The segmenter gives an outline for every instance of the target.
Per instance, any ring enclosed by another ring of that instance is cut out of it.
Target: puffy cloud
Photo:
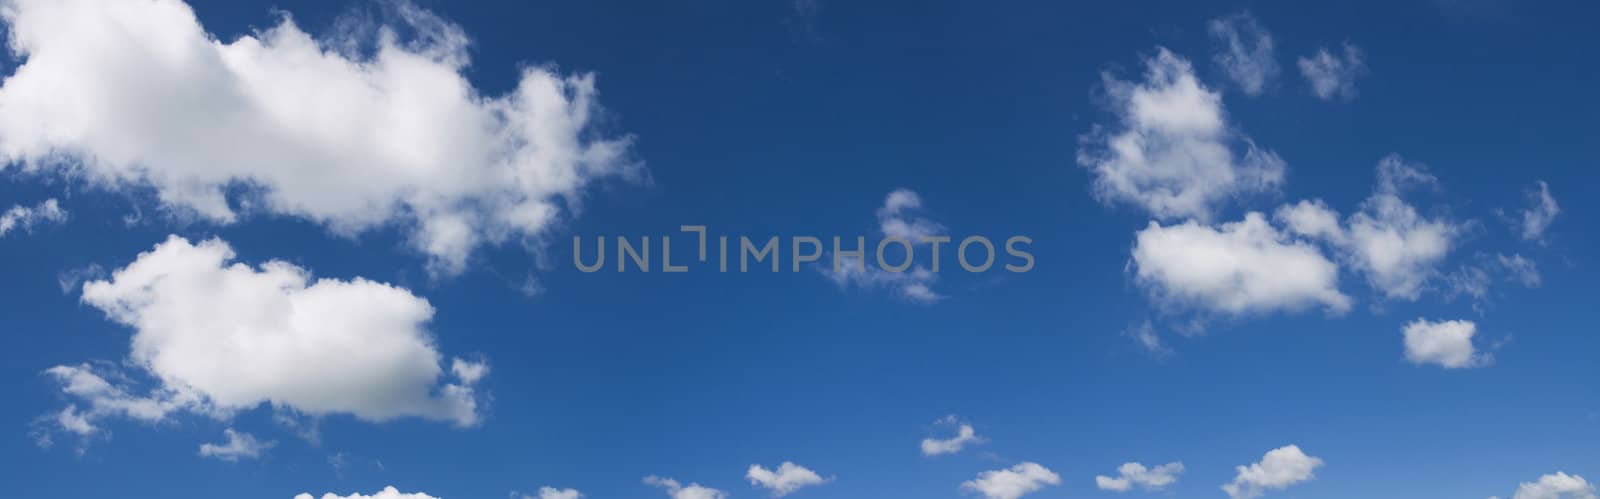
[[[25,231],[31,231],[33,227],[47,223],[61,223],[67,221],[68,213],[59,206],[59,202],[52,198],[32,206],[16,205],[0,213],[0,236],[3,236],[15,229],[21,229]]]
[[[1331,100],[1338,97],[1347,100],[1355,98],[1357,94],[1355,83],[1357,79],[1366,75],[1367,71],[1360,48],[1346,42],[1343,47],[1342,55],[1335,55],[1325,48],[1320,48],[1311,56],[1298,58],[1297,63],[1302,75],[1306,78],[1314,95],[1324,100]]]
[[[655,476],[648,476],[643,479],[646,484],[663,488],[671,499],[724,499],[728,497],[725,492],[694,483],[684,486],[674,479]]]
[[[1233,81],[1248,95],[1260,95],[1277,77],[1280,70],[1275,58],[1273,37],[1249,12],[1242,12],[1213,20],[1208,23],[1209,32],[1215,41],[1225,47],[1213,59]]]
[[[1242,221],[1223,224],[1215,228],[1191,221],[1166,227],[1154,222],[1137,234],[1132,256],[1137,279],[1164,301],[1230,314],[1302,309],[1319,305],[1331,312],[1340,313],[1350,309],[1351,299],[1338,291],[1338,267],[1310,243],[1293,240],[1273,227],[1262,214],[1251,212]]]
[[[1559,205],[1550,193],[1548,185],[1545,181],[1539,181],[1537,191],[1531,191],[1529,196],[1533,205],[1522,212],[1522,218],[1520,226],[1523,239],[1533,241],[1542,241],[1544,232],[1560,212]]]
[[[920,265],[898,272],[892,272],[859,257],[836,255],[837,265],[830,259],[822,272],[839,287],[880,288],[893,290],[900,297],[912,302],[926,304],[937,302],[945,298],[931,287],[938,279],[937,274]],[[945,227],[920,215],[922,201],[916,192],[902,188],[890,192],[877,212],[881,234],[885,238],[900,238],[910,243],[911,251],[924,244],[924,238],[939,236],[945,233]],[[874,253],[876,246],[868,246],[861,249],[868,254]],[[847,247],[855,242],[841,242],[842,247]]]
[[[630,138],[603,135],[596,128],[596,88],[591,74],[561,75],[549,66],[526,66],[512,90],[499,96],[483,95],[462,74],[468,64],[467,35],[457,26],[405,3],[396,9],[403,26],[341,32],[316,40],[286,16],[274,27],[225,43],[201,26],[190,7],[179,0],[5,0],[0,10],[14,55],[24,62],[0,85],[0,161],[80,177],[107,188],[153,187],[162,205],[218,223],[234,222],[242,209],[304,218],[346,235],[397,224],[408,229],[412,246],[429,256],[436,271],[461,272],[474,248],[518,238],[536,238],[577,202],[584,187],[594,180],[639,172],[628,156]]]
[[[395,487],[389,486],[378,492],[371,495],[367,495],[356,493],[346,496],[342,496],[331,493],[325,493],[319,498],[322,499],[441,499],[424,493],[401,493]],[[315,497],[308,493],[297,494],[294,499],[319,499]]]
[[[1580,476],[1567,474],[1558,470],[1558,472],[1541,476],[1537,482],[1523,482],[1517,489],[1512,499],[1595,499],[1600,498],[1597,494],[1596,487]]]
[[[559,489],[551,487],[541,487],[537,496],[522,496],[526,499],[579,499],[584,496],[576,489]]]
[[[1415,364],[1437,364],[1448,369],[1469,368],[1486,366],[1492,363],[1492,354],[1478,352],[1471,340],[1476,332],[1476,325],[1471,321],[1458,320],[1431,322],[1424,319],[1418,319],[1402,327],[1406,359]]]
[[[1222,489],[1233,499],[1248,499],[1258,497],[1271,490],[1281,490],[1293,485],[1314,479],[1314,470],[1324,465],[1323,460],[1306,454],[1294,444],[1272,450],[1266,453],[1261,461],[1247,466],[1236,466],[1237,474],[1231,483],[1223,485]]]
[[[1102,475],[1096,476],[1095,480],[1098,488],[1104,490],[1124,492],[1129,490],[1136,485],[1146,490],[1161,490],[1177,481],[1177,475],[1183,473],[1184,467],[1181,462],[1168,463],[1149,468],[1137,462],[1131,462],[1121,465],[1118,469],[1118,476],[1114,478]]]
[[[276,445],[274,441],[261,441],[249,434],[236,431],[230,428],[224,431],[226,441],[220,444],[205,443],[200,446],[198,453],[203,457],[210,457],[225,461],[235,462],[241,459],[257,458],[262,453]]]
[[[1081,138],[1077,161],[1093,173],[1095,195],[1103,201],[1131,203],[1162,219],[1210,219],[1215,205],[1231,197],[1254,192],[1275,191],[1284,179],[1285,164],[1273,151],[1257,148],[1251,140],[1227,125],[1220,95],[1202,84],[1197,78],[1189,61],[1162,48],[1156,56],[1147,59],[1144,82],[1119,81],[1109,74],[1103,75],[1106,93],[1120,122],[1108,128],[1099,126]]]
[[[160,383],[147,395],[135,395],[125,377],[87,365],[54,367],[45,372],[61,382],[65,393],[89,404],[82,416],[90,421],[111,415],[158,422],[174,411],[185,410],[221,418],[265,404],[307,415],[348,414],[367,421],[384,421],[402,417],[420,417],[469,426],[477,423],[479,415],[473,382],[483,373],[458,367],[456,382],[440,383],[445,371],[433,337],[424,327],[434,314],[430,303],[404,289],[368,280],[313,279],[309,271],[282,261],[270,261],[257,267],[232,262],[235,256],[228,243],[214,239],[195,244],[174,235],[105,280],[84,283],[82,300],[134,331],[129,362]]]
[[[1338,224],[1338,215],[1319,200],[1281,207],[1275,216],[1293,233],[1322,240],[1339,249],[1345,260],[1365,275],[1369,284],[1391,299],[1415,300],[1420,296],[1430,280],[1438,276],[1437,266],[1453,248],[1462,228],[1446,218],[1426,218],[1400,196],[1413,186],[1433,186],[1437,182],[1422,165],[1407,162],[1398,155],[1392,154],[1380,160],[1377,168],[1378,180],[1374,193],[1363,202],[1360,211],[1348,217],[1344,225]]]
[[[1039,490],[1048,485],[1059,485],[1061,480],[1058,474],[1038,464],[1031,462],[1023,462],[1008,469],[984,471],[974,479],[963,483],[961,488],[980,494],[987,499],[1014,499]]]
[[[771,490],[773,497],[781,497],[791,493],[803,487],[823,484],[829,481],[808,468],[786,461],[779,465],[776,470],[769,470],[753,463],[748,470],[746,476],[752,484]]]
[[[956,436],[946,439],[925,438],[921,442],[921,451],[924,456],[932,456],[957,453],[970,444],[981,444],[987,440],[977,435],[973,426],[969,424],[960,422],[956,416],[951,415],[940,419],[935,423],[941,426],[953,426],[957,428]]]

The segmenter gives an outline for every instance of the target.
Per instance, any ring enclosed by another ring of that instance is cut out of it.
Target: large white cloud
[[[1241,221],[1213,227],[1191,221],[1166,227],[1154,222],[1137,234],[1132,259],[1138,281],[1144,284],[1162,301],[1230,314],[1302,309],[1318,305],[1331,312],[1339,313],[1350,309],[1351,300],[1338,290],[1338,267],[1310,243],[1292,239],[1272,226],[1262,214],[1251,212]]]
[[[1298,446],[1290,445],[1268,451],[1259,462],[1246,466],[1236,466],[1237,474],[1231,483],[1223,485],[1222,489],[1233,499],[1249,499],[1258,497],[1271,490],[1281,490],[1296,484],[1314,479],[1314,471],[1324,465],[1323,459],[1305,454]]]
[[[1290,232],[1324,241],[1340,250],[1343,259],[1364,275],[1370,285],[1392,299],[1416,300],[1439,275],[1438,266],[1457,244],[1463,230],[1461,225],[1443,216],[1425,217],[1401,196],[1408,190],[1418,186],[1434,186],[1438,181],[1420,164],[1407,162],[1398,155],[1391,154],[1380,160],[1377,169],[1378,182],[1375,190],[1362,204],[1360,210],[1339,224],[1339,214],[1318,200],[1301,202],[1279,208],[1276,216]]]
[[[1406,359],[1415,364],[1437,364],[1448,369],[1480,367],[1488,365],[1493,361],[1492,355],[1486,352],[1479,352],[1472,341],[1476,333],[1476,325],[1473,321],[1456,320],[1433,322],[1422,319],[1418,319],[1402,327],[1403,340]]]
[[[35,226],[47,223],[61,223],[67,221],[68,213],[60,207],[59,202],[52,197],[33,206],[16,205],[0,213],[0,236],[4,236],[16,229],[31,231]]]
[[[1104,75],[1105,91],[1119,122],[1109,127],[1098,127],[1081,138],[1077,162],[1093,172],[1095,193],[1102,201],[1131,203],[1162,219],[1211,219],[1216,204],[1232,197],[1252,192],[1273,191],[1283,182],[1285,163],[1273,152],[1262,149],[1227,124],[1220,94],[1204,86],[1197,78],[1189,61],[1163,48],[1145,61],[1146,71],[1143,82],[1120,81],[1109,74]]]
[[[74,414],[88,422],[113,415],[158,422],[174,411],[185,410],[221,417],[266,404],[308,415],[348,414],[372,422],[410,416],[446,421],[465,426],[476,424],[480,416],[473,382],[487,369],[465,361],[456,362],[456,381],[444,382],[443,360],[425,326],[435,312],[427,301],[402,288],[363,279],[313,279],[309,271],[278,260],[255,267],[233,262],[235,254],[227,243],[214,239],[196,244],[175,235],[104,280],[84,283],[82,301],[104,312],[108,318],[133,329],[129,361],[160,384],[142,396],[111,370],[90,365],[58,366],[46,371],[62,382],[64,392],[88,405],[82,412],[73,405],[59,416]],[[82,434],[93,432],[93,426],[61,424],[62,428]]]
[[[1214,40],[1223,46],[1222,50],[1214,56],[1214,60],[1233,81],[1248,95],[1261,95],[1277,77],[1280,70],[1275,58],[1273,37],[1248,11],[1235,14],[1215,19],[1208,23],[1209,32]]]
[[[1184,470],[1184,465],[1180,462],[1175,462],[1164,464],[1149,468],[1138,462],[1128,462],[1118,467],[1118,477],[1113,477],[1101,475],[1095,477],[1096,484],[1099,489],[1120,492],[1129,491],[1133,486],[1138,486],[1146,490],[1161,490],[1177,481],[1178,477]]]
[[[1596,499],[1600,497],[1597,493],[1596,486],[1590,483],[1580,476],[1559,471],[1553,474],[1542,475],[1537,482],[1525,482],[1520,485],[1511,499]]]
[[[754,485],[769,489],[773,497],[782,497],[806,486],[821,485],[829,480],[809,469],[791,462],[785,461],[774,470],[770,470],[753,463],[747,471],[746,477]]]
[[[501,96],[483,95],[461,74],[468,63],[466,35],[456,26],[407,4],[397,7],[401,28],[343,32],[316,40],[287,18],[269,29],[225,43],[201,26],[189,6],[178,0],[3,0],[0,7],[12,51],[24,61],[0,87],[0,162],[82,176],[106,188],[153,187],[163,205],[222,224],[237,220],[241,208],[302,217],[348,235],[396,223],[408,228],[414,246],[431,257],[436,271],[460,272],[476,246],[541,235],[592,180],[638,170],[628,158],[629,138],[601,136],[595,128],[597,95],[592,74],[563,75],[548,67],[527,66],[513,90]],[[375,46],[370,56],[348,48]]]
[[[1048,485],[1059,485],[1061,480],[1058,474],[1041,465],[1031,462],[1023,462],[1007,469],[984,471],[974,479],[963,483],[961,488],[980,494],[987,499],[1015,499],[1039,490]]]

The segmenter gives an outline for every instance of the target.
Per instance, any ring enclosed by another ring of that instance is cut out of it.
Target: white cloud
[[[367,495],[356,493],[347,496],[343,496],[331,493],[327,493],[321,496],[320,499],[441,499],[424,493],[401,493],[395,487],[389,486],[378,492],[371,495]],[[308,493],[297,494],[294,499],[318,499]]]
[[[1038,464],[1031,462],[1023,462],[1008,469],[984,471],[975,478],[962,484],[963,489],[981,494],[987,499],[1014,499],[1039,490],[1048,485],[1059,485],[1061,480],[1058,474]]]
[[[52,198],[32,206],[16,205],[0,213],[0,236],[4,236],[15,228],[30,232],[35,226],[47,223],[64,223],[68,217],[68,213],[59,206],[59,202]]]
[[[1151,355],[1159,357],[1169,355],[1172,351],[1158,335],[1152,323],[1148,320],[1123,331],[1123,334],[1131,338],[1143,349]]]
[[[1378,180],[1374,193],[1364,201],[1360,211],[1350,216],[1343,227],[1337,223],[1338,215],[1319,200],[1281,207],[1275,216],[1293,233],[1322,240],[1339,249],[1345,261],[1364,274],[1369,284],[1390,299],[1417,300],[1430,281],[1439,275],[1436,268],[1453,248],[1462,229],[1459,225],[1443,217],[1429,218],[1423,216],[1400,196],[1413,186],[1433,186],[1437,182],[1421,164],[1408,163],[1398,155],[1392,154],[1380,160],[1377,168]]]
[[[918,265],[899,272],[892,272],[863,258],[852,256],[834,255],[838,260],[836,267],[830,257],[820,270],[839,287],[879,288],[890,289],[902,298],[912,302],[926,304],[938,302],[946,297],[933,290],[933,285],[938,279],[938,275],[925,267]],[[876,211],[882,237],[887,238],[900,238],[910,243],[911,251],[924,244],[924,238],[944,235],[945,227],[920,215],[922,201],[916,192],[902,188],[890,192],[885,198],[884,205]],[[877,248],[869,242],[861,249],[866,254],[873,254]],[[841,241],[841,248],[849,248],[855,241]],[[913,255],[905,255],[910,260]]]
[[[1102,475],[1096,476],[1095,480],[1098,488],[1104,490],[1124,492],[1129,490],[1136,485],[1146,490],[1161,490],[1177,481],[1177,476],[1183,472],[1185,466],[1180,462],[1169,463],[1148,468],[1136,461],[1122,464],[1118,469],[1118,476],[1114,478]]]
[[[1577,475],[1571,475],[1558,471],[1558,472],[1541,476],[1537,482],[1523,482],[1517,489],[1512,499],[1595,499],[1600,498],[1594,485]]]
[[[1132,256],[1137,279],[1163,301],[1231,314],[1302,309],[1318,305],[1335,314],[1350,309],[1351,299],[1338,291],[1338,267],[1310,243],[1293,240],[1273,227],[1262,214],[1251,212],[1242,221],[1223,224],[1215,228],[1191,221],[1164,227],[1155,221],[1137,234]]]
[[[1268,491],[1285,489],[1293,485],[1314,479],[1314,470],[1324,465],[1323,460],[1306,454],[1295,445],[1289,445],[1268,451],[1259,462],[1246,466],[1236,466],[1237,474],[1231,483],[1223,485],[1222,489],[1233,499],[1249,499],[1261,496]]]
[[[261,441],[252,435],[234,430],[230,428],[224,430],[226,441],[220,444],[204,443],[200,446],[198,453],[203,457],[212,457],[220,460],[233,462],[243,459],[257,458],[264,452],[277,445],[274,441]]]
[[[940,419],[935,423],[941,426],[954,426],[957,430],[956,436],[946,439],[925,438],[921,442],[921,451],[924,456],[932,456],[957,453],[970,444],[981,444],[987,440],[977,435],[973,426],[969,424],[960,422],[956,416],[951,415]]]
[[[149,395],[135,395],[128,382],[106,369],[97,370],[88,365],[54,367],[46,372],[61,381],[64,392],[90,405],[82,415],[90,421],[111,415],[158,422],[174,411],[185,410],[221,418],[266,404],[308,415],[348,414],[367,421],[385,421],[401,417],[422,417],[471,427],[480,419],[472,380],[441,383],[444,372],[434,338],[424,327],[434,314],[430,303],[404,289],[368,280],[313,279],[309,271],[282,261],[270,261],[257,267],[232,262],[235,256],[228,243],[213,238],[197,245],[174,235],[108,278],[83,284],[83,301],[134,330],[129,361],[160,383]]]
[[[1280,70],[1275,58],[1273,37],[1249,12],[1242,12],[1213,20],[1208,23],[1210,34],[1215,41],[1226,47],[1214,56],[1214,60],[1233,81],[1248,95],[1260,95],[1277,77]]]
[[[523,495],[524,499],[579,499],[584,496],[576,489],[559,489],[552,487],[541,487],[537,496],[529,496]]]
[[[1479,353],[1471,341],[1476,332],[1476,325],[1471,321],[1457,320],[1434,322],[1418,319],[1406,325],[1402,328],[1406,359],[1415,364],[1437,364],[1448,369],[1483,367],[1492,363],[1492,355],[1485,352]]]
[[[1529,288],[1535,288],[1542,285],[1542,278],[1535,263],[1519,254],[1509,255],[1500,254],[1495,256],[1499,267],[1511,278]]]
[[[1306,78],[1314,95],[1324,100],[1330,100],[1335,98],[1352,99],[1357,95],[1355,83],[1357,79],[1366,75],[1367,71],[1360,48],[1346,42],[1343,46],[1342,55],[1335,55],[1325,48],[1320,48],[1311,56],[1298,58],[1297,63],[1302,75]]]
[[[1108,74],[1103,76],[1107,96],[1120,121],[1109,129],[1099,126],[1081,138],[1077,161],[1093,173],[1095,195],[1103,201],[1131,203],[1162,219],[1196,218],[1209,221],[1215,205],[1229,198],[1248,193],[1275,191],[1284,179],[1285,163],[1273,152],[1260,148],[1227,125],[1220,94],[1205,87],[1197,78],[1189,61],[1162,48],[1155,57],[1147,58],[1145,80],[1141,83],[1121,81]]]
[[[462,75],[468,63],[468,37],[459,27],[406,3],[397,7],[398,29],[347,30],[316,40],[285,17],[276,26],[226,43],[207,31],[181,0],[7,0],[1,12],[14,54],[23,62],[0,87],[0,161],[82,178],[107,188],[153,187],[164,206],[221,224],[236,221],[241,209],[304,218],[346,235],[398,224],[408,230],[413,247],[428,255],[435,271],[460,272],[475,247],[539,236],[576,203],[586,185],[595,180],[640,171],[628,158],[629,139],[599,135],[594,80],[591,74],[561,75],[549,66],[524,67],[513,90],[500,96],[484,95]],[[367,57],[347,47],[375,47]]]
[[[808,469],[791,462],[785,461],[779,465],[776,470],[768,470],[756,464],[752,464],[747,471],[746,477],[754,485],[770,489],[773,497],[782,497],[804,487],[823,484],[829,480]]]
[[[644,477],[644,483],[665,489],[670,499],[724,499],[728,496],[725,492],[694,483],[684,486],[674,479],[655,476]]]
[[[1545,181],[1538,181],[1538,191],[1532,191],[1529,196],[1532,202],[1532,206],[1523,212],[1521,226],[1523,239],[1533,241],[1542,241],[1545,231],[1560,211],[1559,205],[1550,193],[1548,185]]]

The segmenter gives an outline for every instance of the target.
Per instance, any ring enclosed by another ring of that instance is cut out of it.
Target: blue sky
[[[1600,211],[1586,195],[1599,160],[1591,4],[1469,1],[1288,4],[1140,2],[1122,4],[774,1],[444,3],[4,0],[0,9],[11,50],[0,67],[0,317],[0,375],[14,388],[0,415],[0,479],[16,497],[407,497],[729,497],[1343,497],[1593,499],[1600,472],[1600,367],[1592,325],[1595,241],[1583,230]],[[836,275],[822,264],[776,272],[581,272],[573,266],[572,238],[672,236],[675,262],[694,254],[681,225],[706,225],[711,237],[865,237],[872,244],[894,234],[1031,238],[1032,270],[962,272],[946,245],[940,273]]]

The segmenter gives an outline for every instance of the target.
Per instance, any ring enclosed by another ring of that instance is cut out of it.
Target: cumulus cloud
[[[1130,462],[1122,465],[1118,468],[1118,476],[1114,478],[1102,475],[1096,476],[1095,481],[1099,489],[1120,492],[1125,492],[1136,486],[1146,490],[1161,490],[1177,481],[1177,476],[1183,472],[1185,466],[1180,462],[1173,462],[1149,468],[1137,462]]]
[[[579,499],[584,496],[576,489],[559,489],[552,487],[541,487],[537,496],[529,496],[523,495],[523,499]]]
[[[957,428],[956,435],[946,439],[926,438],[921,441],[921,451],[924,456],[933,456],[958,453],[969,444],[980,444],[986,441],[983,437],[977,435],[974,428],[971,424],[963,423],[953,414],[937,421],[936,424],[942,426],[952,426]]]
[[[200,25],[191,8],[179,0],[6,0],[0,10],[14,55],[24,62],[0,85],[0,162],[82,178],[107,188],[153,188],[163,206],[217,223],[235,222],[244,210],[303,218],[349,236],[388,225],[406,228],[413,246],[429,257],[435,271],[461,272],[475,247],[538,237],[578,201],[585,186],[598,179],[639,173],[638,165],[629,159],[629,137],[608,136],[597,129],[596,82],[591,74],[562,75],[549,66],[524,67],[513,89],[502,95],[484,95],[462,75],[468,64],[468,36],[457,26],[405,3],[397,7],[399,26],[341,32],[315,40],[286,16],[271,28],[226,43]],[[373,47],[369,54],[348,47]]]
[[[830,260],[822,269],[823,273],[841,289],[854,287],[868,289],[879,288],[892,290],[903,299],[916,303],[928,304],[937,302],[946,297],[933,290],[933,286],[938,280],[938,274],[919,264],[897,272],[888,270],[861,257],[836,254],[837,266]],[[913,254],[917,248],[927,244],[926,238],[941,236],[946,231],[942,225],[921,215],[922,203],[920,196],[913,190],[901,188],[890,192],[886,197],[883,206],[876,211],[882,237],[903,239],[909,245],[904,245]],[[856,241],[840,241],[841,249],[850,248]],[[870,243],[861,250],[870,254],[877,248]],[[905,257],[909,262],[913,255],[908,253]]]
[[[1222,489],[1233,499],[1248,499],[1259,497],[1268,491],[1285,489],[1296,484],[1314,479],[1314,470],[1324,465],[1323,460],[1306,454],[1295,445],[1289,445],[1268,451],[1259,462],[1246,466],[1236,466],[1237,474],[1231,483],[1223,485]]]
[[[1600,498],[1597,494],[1596,487],[1578,475],[1570,475],[1560,471],[1553,474],[1542,475],[1537,482],[1523,482],[1517,489],[1511,499],[1595,499]]]
[[[684,486],[674,479],[655,476],[644,477],[644,483],[664,489],[671,499],[724,499],[728,497],[725,492],[694,483]]]
[[[263,405],[313,416],[345,413],[366,421],[385,421],[402,417],[419,417],[470,426],[480,419],[474,383],[483,374],[458,362],[454,382],[440,382],[445,374],[434,337],[424,327],[435,311],[426,300],[398,287],[362,279],[312,279],[310,271],[279,260],[254,267],[233,261],[236,255],[226,242],[214,239],[195,244],[174,235],[107,278],[83,284],[82,301],[106,314],[109,319],[133,329],[129,362],[159,384],[142,396],[115,370],[87,365],[53,367],[45,372],[60,381],[64,392],[89,406],[80,415],[90,422],[111,415],[158,422],[174,411],[186,410],[219,418]]]
[[[35,226],[49,223],[64,223],[68,217],[68,213],[59,206],[59,202],[52,198],[32,206],[16,205],[0,213],[0,238],[16,229],[31,231]]]
[[[347,496],[343,496],[331,493],[325,493],[319,498],[315,497],[308,493],[303,493],[296,495],[294,499],[441,499],[424,493],[401,493],[395,487],[389,486],[378,492],[371,495],[367,495],[356,493]]]
[[[1008,469],[984,471],[975,478],[962,484],[962,489],[980,494],[987,499],[1015,499],[1039,490],[1048,485],[1059,485],[1061,480],[1058,474],[1038,464],[1031,462],[1023,462]]]
[[[1132,258],[1136,279],[1163,301],[1229,314],[1294,310],[1320,306],[1332,313],[1342,313],[1350,308],[1352,300],[1338,290],[1338,267],[1310,243],[1292,239],[1272,226],[1261,213],[1251,212],[1242,221],[1227,223],[1215,228],[1192,221],[1166,227],[1152,221],[1147,228],[1137,233]]]
[[[1551,194],[1547,183],[1540,180],[1537,184],[1538,189],[1529,193],[1532,206],[1523,211],[1520,226],[1523,239],[1531,241],[1543,241],[1543,236],[1545,231],[1560,211],[1559,205]]]
[[[768,470],[756,464],[752,464],[747,471],[746,477],[753,485],[762,487],[770,490],[773,497],[782,497],[804,487],[825,484],[828,480],[809,469],[785,460],[776,470]]]
[[[1280,70],[1275,58],[1273,37],[1249,12],[1242,12],[1213,20],[1207,24],[1213,40],[1224,47],[1214,57],[1214,62],[1248,95],[1260,95],[1277,77]]]
[[[1106,202],[1134,204],[1160,219],[1211,219],[1216,204],[1232,197],[1255,192],[1275,191],[1284,180],[1285,163],[1274,152],[1256,147],[1252,140],[1228,126],[1220,94],[1204,86],[1196,77],[1191,62],[1163,48],[1145,61],[1146,71],[1143,82],[1120,81],[1108,73],[1103,76],[1106,93],[1119,122],[1108,127],[1098,126],[1080,139],[1077,163],[1093,172],[1095,196]]]
[[[1416,300],[1439,273],[1437,267],[1455,246],[1462,230],[1460,225],[1444,217],[1426,218],[1401,197],[1407,190],[1419,186],[1434,186],[1438,181],[1420,164],[1407,162],[1398,155],[1392,154],[1380,160],[1377,168],[1378,182],[1373,194],[1362,203],[1361,210],[1347,218],[1343,226],[1338,221],[1338,215],[1319,200],[1281,207],[1275,215],[1290,232],[1324,241],[1340,250],[1343,259],[1364,275],[1370,285],[1392,299]]]
[[[203,457],[210,457],[225,461],[234,462],[244,459],[251,459],[259,457],[262,453],[276,445],[275,441],[262,441],[247,433],[238,432],[230,428],[224,430],[225,442],[219,444],[205,443],[200,446],[198,454]]]
[[[1327,48],[1320,48],[1311,56],[1297,58],[1297,64],[1302,74],[1309,83],[1312,93],[1320,99],[1329,100],[1336,98],[1347,100],[1355,98],[1357,94],[1356,80],[1366,75],[1367,69],[1360,49],[1352,44],[1345,43],[1341,55],[1332,54]]]
[[[1478,352],[1472,341],[1476,333],[1476,325],[1473,321],[1458,320],[1431,322],[1424,319],[1418,319],[1402,327],[1406,359],[1415,364],[1436,364],[1448,369],[1483,367],[1492,363],[1492,355],[1486,352]]]

